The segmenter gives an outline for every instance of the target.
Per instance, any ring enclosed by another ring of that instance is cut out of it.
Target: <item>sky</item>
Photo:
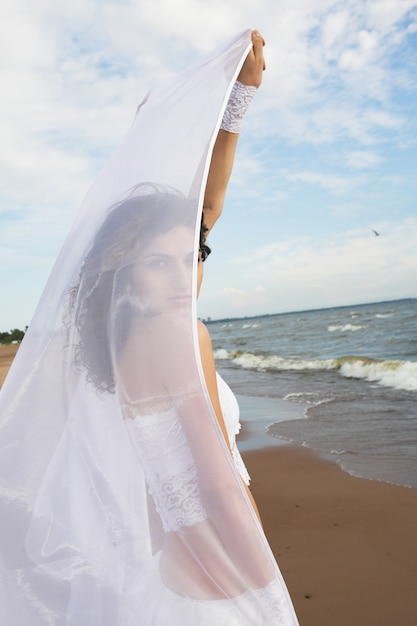
[[[0,25],[0,71],[2,90],[0,101],[0,331],[28,326],[55,259],[90,183],[122,140],[131,123],[135,109],[149,89],[169,75],[182,71],[209,51],[247,28],[257,28],[266,39],[264,78],[244,122],[223,215],[209,239],[213,252],[205,265],[205,277],[198,310],[200,317],[240,317],[417,297],[417,0],[175,0],[37,0],[4,0]]]

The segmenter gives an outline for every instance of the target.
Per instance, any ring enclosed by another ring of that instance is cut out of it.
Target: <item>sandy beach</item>
[[[400,487],[350,476],[333,463],[321,459],[310,450],[288,445],[245,453],[244,457],[252,478],[252,492],[259,508],[267,536],[285,579],[294,603],[301,626],[416,626],[417,620],[417,490]]]
[[[244,458],[252,478],[252,492],[259,507],[266,534],[292,596],[301,626],[417,626],[417,490],[352,477],[332,462],[322,459],[310,450],[290,445],[273,445],[267,448],[244,452]],[[0,385],[16,352],[16,346],[0,346]]]
[[[0,345],[0,389],[3,384],[5,378],[15,355],[19,346],[16,344],[11,345]]]

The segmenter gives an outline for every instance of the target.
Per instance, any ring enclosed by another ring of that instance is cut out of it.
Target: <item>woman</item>
[[[195,323],[195,302],[202,276],[201,207],[204,203],[204,222],[209,232],[221,212],[237,140],[236,125],[242,97],[233,92],[220,132],[216,129],[236,75],[240,85],[259,86],[263,68],[262,39],[258,33],[245,33],[200,65],[154,92],[143,102],[129,136],[92,189],[58,262],[2,397],[4,413],[0,434],[2,479],[1,502],[10,531],[3,540],[3,615],[5,623],[99,626],[167,625],[202,626],[277,624],[292,626],[297,623],[288,594],[263,534],[250,495],[239,472],[242,467],[223,418],[212,351],[206,328]],[[204,110],[206,114],[187,135],[183,130]],[[163,179],[163,186],[146,182]]]

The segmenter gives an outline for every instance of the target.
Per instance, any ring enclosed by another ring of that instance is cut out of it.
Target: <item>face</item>
[[[179,226],[154,238],[150,244],[143,250],[138,261],[135,265],[133,271],[134,285],[138,291],[138,295],[143,302],[145,308],[155,313],[169,312],[175,310],[190,310],[192,295],[192,275],[194,238],[192,230],[183,226]],[[202,277],[202,263],[199,259],[197,277],[197,294],[199,293]]]

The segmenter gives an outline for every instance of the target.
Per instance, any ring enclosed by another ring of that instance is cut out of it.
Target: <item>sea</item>
[[[241,408],[241,421],[248,436],[238,443],[241,450],[291,442],[311,448],[323,456],[339,463],[342,468],[353,475],[417,489],[417,299],[402,300],[244,318],[208,321],[218,371],[237,395]]]

